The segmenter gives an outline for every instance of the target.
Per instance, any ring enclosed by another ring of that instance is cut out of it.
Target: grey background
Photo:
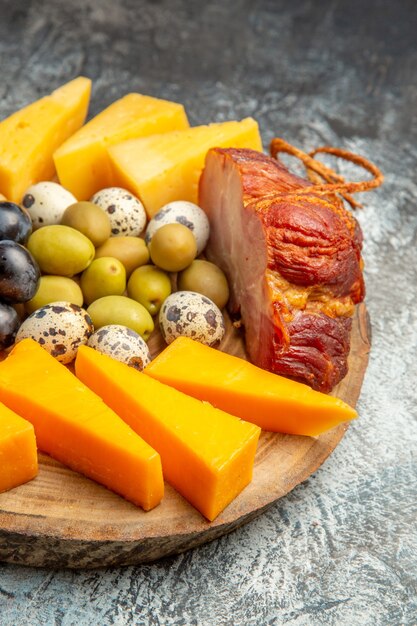
[[[182,625],[267,624],[352,626],[417,624],[416,509],[417,267],[417,5],[415,1],[313,0],[170,1],[0,0],[0,114],[1,118],[80,73],[94,79],[91,115],[130,90],[183,102],[193,125],[253,115],[259,122],[266,149],[273,135],[281,136],[305,150],[324,144],[338,145],[372,158],[383,170],[387,180],[382,188],[363,197],[366,208],[357,214],[365,234],[367,301],[373,328],[373,350],[359,404],[360,419],[351,427],[341,444],[318,472],[259,518],[230,535],[191,552],[152,565],[97,571],[51,571],[0,564],[0,626],[112,624]],[[343,165],[341,172],[356,175]]]

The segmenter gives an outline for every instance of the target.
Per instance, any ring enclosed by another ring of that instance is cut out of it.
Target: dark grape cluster
[[[13,344],[17,332],[20,325],[20,319],[14,305],[27,301],[33,297],[37,290],[40,277],[40,270],[32,255],[25,247],[32,230],[32,224],[31,219],[27,212],[15,203],[7,202],[0,202],[0,351]]]

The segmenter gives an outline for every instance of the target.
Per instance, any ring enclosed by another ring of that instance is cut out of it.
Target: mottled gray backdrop
[[[137,91],[183,102],[193,124],[253,115],[259,121],[266,148],[276,134],[307,150],[325,142],[356,151],[376,161],[387,177],[383,188],[362,198],[367,207],[358,215],[365,234],[367,301],[373,325],[373,350],[359,405],[360,417],[328,461],[316,474],[270,509],[266,514],[234,533],[194,551],[152,565],[100,571],[48,571],[0,564],[0,626],[77,625],[240,625],[287,624],[293,626],[417,625],[416,509],[417,269],[417,5],[416,1],[317,0],[161,1],[125,0],[0,0],[0,114],[1,118],[80,73],[93,78],[92,115],[126,92]]]

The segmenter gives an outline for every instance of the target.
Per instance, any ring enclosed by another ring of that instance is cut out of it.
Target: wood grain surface
[[[336,447],[346,431],[347,426],[343,424],[316,438],[262,432],[257,451],[252,483],[210,524],[167,483],[164,499],[158,507],[146,513],[105,488],[63,466],[46,455],[39,454],[40,468],[39,475],[30,482],[0,495],[0,561],[36,566],[79,568],[124,565],[148,562],[198,546],[227,533],[257,516],[313,473]],[[370,327],[366,307],[362,304],[357,309],[354,319],[348,374],[332,393],[354,406],[357,402],[368,360],[370,345]],[[241,333],[228,322],[227,332],[220,349],[245,357]],[[155,354],[162,348],[162,340],[155,334],[150,341],[151,351]]]

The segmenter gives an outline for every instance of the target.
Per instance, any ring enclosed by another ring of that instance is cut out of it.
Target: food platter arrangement
[[[253,118],[190,127],[183,105],[140,94],[126,94],[86,123],[92,81],[80,76],[0,122],[0,141],[14,149],[0,155],[0,346],[3,358],[0,366],[0,560],[44,566],[89,567],[147,562],[200,545],[249,521],[313,473],[338,444],[352,419],[367,363],[370,341],[361,258],[362,232],[347,204],[358,206],[351,194],[378,186],[383,180],[379,170],[364,158],[326,146],[306,154],[281,139],[272,140],[269,156],[264,152],[257,122]],[[372,176],[370,181],[350,183],[316,158],[322,152],[363,166]],[[282,152],[300,159],[306,168],[306,179],[291,173],[279,158]]]

